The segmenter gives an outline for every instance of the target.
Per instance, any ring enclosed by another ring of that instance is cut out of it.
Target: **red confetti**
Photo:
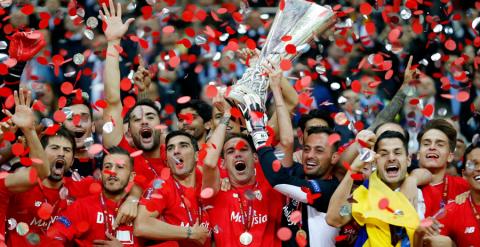
[[[66,119],[66,115],[62,110],[58,110],[54,112],[53,118],[54,120],[59,123],[63,123]]]
[[[16,156],[20,156],[25,150],[23,144],[19,143],[16,143],[12,145],[11,148],[12,153]]]
[[[214,85],[208,85],[206,89],[206,93],[205,91],[206,97],[211,99],[215,97],[216,95],[217,97],[218,91],[218,90],[216,86]]]
[[[34,184],[38,177],[37,172],[37,170],[32,167],[31,169],[30,167],[29,176],[29,182],[32,184]]]
[[[359,80],[354,80],[351,84],[351,89],[356,93],[360,93],[362,88],[361,84]]]
[[[170,26],[165,26],[162,30],[163,33],[166,34],[170,34],[174,32],[175,30],[175,28],[173,26],[169,25]]]
[[[292,64],[290,60],[286,59],[282,59],[280,63],[280,67],[283,71],[287,71],[291,69],[292,68]]]
[[[451,51],[454,51],[456,48],[456,44],[454,40],[450,39],[446,41],[445,44],[445,48]]]
[[[382,198],[378,203],[378,207],[383,210],[383,209],[387,209],[389,206],[389,200],[386,198]]]
[[[293,55],[297,53],[297,51],[296,46],[292,44],[289,44],[285,46],[285,51],[289,54],[293,54]]]
[[[336,242],[340,242],[345,240],[346,238],[347,240],[347,235],[338,235],[335,239]]]
[[[60,89],[63,94],[68,95],[72,93],[73,89],[73,85],[69,82],[66,82],[62,83],[62,84]]]
[[[470,97],[470,95],[468,91],[461,91],[457,94],[456,99],[460,102],[464,102],[468,101],[468,100]]]
[[[134,158],[142,155],[143,154],[143,150],[138,150],[136,151],[131,153],[130,156],[130,157]]]
[[[183,96],[177,99],[177,101],[178,104],[184,104],[190,101],[191,99],[191,97],[189,96]]]
[[[289,218],[291,222],[295,224],[301,221],[302,219],[302,213],[298,210],[296,210],[292,212]]]
[[[88,150],[88,154],[92,156],[93,156],[99,153],[103,150],[103,146],[100,144],[93,144]]]
[[[214,190],[211,188],[206,188],[202,190],[200,194],[200,197],[204,199],[208,199],[212,197],[214,193]]]
[[[102,99],[98,100],[95,102],[95,104],[96,106],[100,108],[105,109],[107,106],[108,105],[106,101]]]
[[[360,173],[353,173],[355,174],[351,174],[351,178],[356,181],[362,181],[363,179],[363,175]]]
[[[42,219],[45,220],[49,219],[53,211],[53,209],[52,205],[47,202],[44,202],[40,207],[37,212],[38,216]]]
[[[287,42],[291,40],[292,38],[292,36],[288,35],[283,36],[281,39],[283,42]]]
[[[24,14],[28,16],[29,15],[33,14],[34,10],[34,6],[30,4],[27,4],[23,6],[20,11]]]
[[[281,0],[279,4],[279,10],[282,11],[284,10],[285,6],[285,0]]]
[[[330,135],[329,134],[328,141],[329,145],[333,145],[337,142],[340,141],[341,138],[339,134],[335,133],[334,133]]]
[[[277,232],[277,237],[282,241],[287,241],[291,239],[292,235],[292,234],[291,230],[287,227],[281,227]]]
[[[280,161],[281,160],[276,159],[278,160],[275,160],[272,164],[272,168],[274,172],[278,172],[281,169],[282,165]]]
[[[241,148],[245,147],[246,144],[245,141],[238,141],[236,144],[235,149],[238,150],[243,149]]]
[[[423,113],[427,118],[431,117],[434,111],[434,106],[431,104],[427,104],[429,105],[426,105],[422,112],[423,112]]]
[[[371,35],[375,33],[376,31],[375,23],[371,21],[367,21],[365,24],[365,28],[368,34]]]
[[[362,13],[364,15],[370,15],[373,9],[371,5],[370,4],[365,2],[365,3],[360,4],[360,13]]]

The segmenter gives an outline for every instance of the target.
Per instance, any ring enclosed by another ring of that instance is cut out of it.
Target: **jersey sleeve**
[[[143,195],[140,200],[140,204],[145,206],[149,212],[157,212],[161,215],[164,211],[166,207],[167,209],[169,200],[173,200],[173,198],[170,198],[170,192],[174,191],[172,187],[166,182],[163,183],[160,188],[155,189],[158,185],[159,179],[154,179],[151,183],[149,187],[145,190]]]
[[[326,212],[330,199],[339,183],[338,180],[332,179],[328,180],[320,179],[315,179],[311,180],[305,179],[295,176],[291,176],[289,173],[289,168],[281,167],[276,173],[273,169],[273,163],[277,160],[272,147],[263,147],[258,150],[258,154],[263,171],[268,181],[276,190],[289,197],[309,204],[309,205],[322,212]]]

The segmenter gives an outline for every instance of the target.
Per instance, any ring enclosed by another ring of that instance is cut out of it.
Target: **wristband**
[[[191,227],[187,227],[187,239],[191,239],[190,238],[192,234],[192,230]]]

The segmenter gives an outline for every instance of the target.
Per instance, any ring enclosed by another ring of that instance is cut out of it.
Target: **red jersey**
[[[49,188],[38,184],[28,191],[16,194],[11,197],[8,211],[7,218],[15,220],[17,224],[22,222],[28,224],[29,230],[28,234],[24,235],[19,235],[15,228],[8,231],[7,238],[8,246],[48,246],[49,244],[47,240],[46,233],[48,229],[56,220],[60,211],[65,209],[70,204],[77,199],[90,195],[89,189],[91,184],[96,182],[91,176],[75,182],[71,177],[65,177],[62,188]],[[34,241],[28,241],[29,234],[38,234],[40,238],[40,242]],[[48,205],[52,206],[53,210],[50,215],[43,208]]]
[[[191,222],[195,223],[199,218],[202,225],[209,228],[208,216],[200,201],[200,195],[202,183],[202,173],[196,168],[196,181],[194,187],[185,187],[179,183],[171,176],[165,181],[158,179],[153,180],[151,186],[145,193],[143,198],[141,199],[140,204],[145,205],[148,211],[157,211],[159,214],[158,219],[163,221],[172,225],[182,226],[186,227],[191,226]],[[187,240],[181,241],[165,241],[163,246],[199,247],[199,245]],[[148,246],[160,243],[160,241],[153,241],[145,240],[145,246]],[[204,246],[210,246],[210,240],[207,240]],[[183,194],[183,201],[181,195],[181,194]]]
[[[112,225],[116,216],[118,209],[121,204],[113,201],[103,196],[103,200],[104,204],[102,206],[102,195],[97,194],[82,198],[76,201],[60,214],[58,218],[49,230],[48,235],[55,240],[52,246],[59,246],[67,242],[74,242],[76,246],[93,246],[93,240],[107,240],[106,234],[107,226],[110,231],[113,231],[112,235],[118,239],[124,246],[137,246],[134,240],[133,233],[133,224],[120,226],[114,231],[112,229]]]
[[[159,177],[163,168],[166,167],[164,161],[160,158],[145,158],[144,155],[139,155],[134,158],[134,170],[136,174],[135,179],[135,183],[139,185],[143,190],[147,189],[151,181],[157,177]],[[138,151],[139,150],[131,146],[128,142],[124,136],[118,145],[118,146],[122,148],[131,153]]]
[[[422,188],[422,191],[425,202],[426,207],[425,218],[432,216],[440,210],[442,204],[445,188],[446,190],[446,201],[444,205],[448,204],[449,201],[455,200],[456,196],[469,190],[470,187],[467,181],[460,177],[456,177],[448,175],[447,174],[443,182],[436,185],[428,185]]]
[[[285,200],[283,196],[272,188],[265,179],[258,178],[256,185],[233,189],[226,191],[219,191],[217,195],[208,200],[212,208],[208,210],[214,234],[215,242],[217,247],[244,247],[240,241],[241,234],[245,232],[245,226],[244,222],[250,221],[251,226],[248,231],[254,237],[249,247],[281,246],[281,242],[276,236],[277,230],[281,227],[282,209]],[[245,193],[250,194],[250,197],[256,197],[249,200],[245,199]],[[252,214],[249,213],[252,208]],[[244,216],[242,218],[242,211]]]
[[[441,234],[449,237],[455,242],[457,247],[464,247],[477,246],[480,242],[480,221],[475,218],[475,215],[470,202],[470,198],[461,204],[457,204],[453,202],[447,205],[446,210],[446,215],[439,220],[444,226],[441,230]],[[475,205],[476,211],[480,213],[480,205]]]
[[[10,196],[11,194],[5,184],[5,178],[1,178],[0,181],[0,197],[1,201],[0,206],[0,217],[3,221],[1,222],[6,222],[6,217],[9,204]],[[0,224],[0,246],[5,246],[4,240],[5,234],[5,223],[4,224]]]

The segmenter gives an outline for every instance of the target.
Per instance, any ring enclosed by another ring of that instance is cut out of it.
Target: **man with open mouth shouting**
[[[41,138],[41,142],[44,148],[50,167],[50,175],[41,181],[41,183],[31,187],[28,191],[14,195],[10,198],[10,202],[7,216],[8,226],[7,242],[9,246],[32,246],[40,244],[40,246],[48,246],[48,241],[45,241],[47,231],[53,222],[57,219],[59,211],[64,209],[76,199],[90,194],[89,189],[95,181],[92,177],[88,177],[79,181],[75,181],[72,177],[64,177],[65,173],[72,167],[75,148],[75,140],[65,128],[60,128],[55,135],[46,135]],[[27,232],[18,231],[20,226],[27,226]]]
[[[107,55],[105,63],[105,66],[110,68],[105,70],[105,99],[108,106],[104,109],[103,116],[105,123],[103,127],[103,143],[105,147],[119,146],[131,153],[137,154],[134,159],[134,166],[136,175],[135,182],[145,190],[150,182],[150,181],[159,176],[164,165],[160,155],[160,109],[153,101],[146,99],[139,100],[130,108],[124,108],[120,96],[120,84],[119,53],[116,47],[120,45],[120,41],[126,32],[129,26],[134,20],[133,18],[128,19],[125,23],[122,20],[122,12],[120,7],[116,7],[111,0],[109,6],[103,5],[102,18],[106,26],[105,35],[108,41]],[[130,146],[124,135],[124,129],[122,113],[125,109],[129,111],[124,115],[128,120],[128,127],[134,143],[135,147]],[[142,153],[135,153],[137,149]]]
[[[167,162],[172,174],[167,178],[163,177],[154,179],[141,200],[138,216],[135,222],[135,235],[143,240],[143,246],[184,246],[186,247],[210,246],[210,237],[208,217],[200,199],[200,193],[202,178],[202,173],[197,166],[197,155],[198,147],[194,137],[187,133],[182,131],[175,131],[168,134],[166,138]]]
[[[283,196],[272,188],[261,172],[256,172],[255,167],[257,159],[253,143],[248,136],[238,133],[226,133],[231,120],[230,106],[223,100],[216,103],[222,105],[223,115],[210,138],[207,147],[203,167],[204,171],[203,188],[202,193],[208,205],[213,206],[208,210],[213,230],[216,246],[220,247],[225,246],[281,246],[281,242],[276,236],[276,231],[280,228]],[[228,190],[220,190],[220,180],[219,159],[223,155],[223,165],[226,169],[231,186]]]
[[[463,178],[451,176],[446,174],[447,164],[453,160],[456,143],[457,132],[450,123],[443,119],[433,119],[427,123],[417,137],[419,144],[418,158],[420,167],[425,168],[431,172],[433,176],[430,184],[422,188],[425,201],[426,209],[425,217],[431,216],[435,214],[441,209],[450,201],[455,199],[457,195],[461,194],[469,189],[469,185]]]
[[[133,225],[131,221],[129,224],[118,224],[117,219],[118,210],[121,204],[126,201],[127,195],[129,191],[129,184],[133,184],[133,160],[127,151],[118,147],[114,147],[106,150],[103,157],[102,174],[102,191],[76,201],[64,211],[61,214],[49,230],[48,235],[52,241],[50,247],[55,246],[65,246],[71,243],[75,243],[75,246],[136,246],[133,235]]]
[[[88,148],[94,143],[93,135],[95,128],[92,117],[92,110],[89,104],[88,94],[83,93],[81,94],[74,94],[68,97],[66,107],[62,108],[66,116],[66,120],[64,122],[64,126],[74,137],[76,146],[74,162],[71,168],[74,172],[78,172],[79,175],[84,177],[93,175],[93,173],[98,163],[95,158],[90,158],[88,154]]]
[[[410,164],[410,159],[408,155],[407,141],[402,133],[394,131],[385,131],[377,138],[374,147],[377,168],[363,184],[353,191],[350,199],[350,194],[354,181],[351,174],[359,174],[366,162],[359,154],[350,167],[352,167],[347,173],[331,198],[327,214],[327,221],[330,225],[339,227],[349,223],[352,219],[361,226],[355,246],[413,246],[414,233],[420,222],[421,212],[415,209],[422,207],[421,199],[417,206],[412,204],[400,189],[411,179],[418,180],[413,176],[407,178],[407,168]],[[427,183],[430,176],[426,176],[419,180],[420,184]],[[420,196],[420,190],[415,188]]]

